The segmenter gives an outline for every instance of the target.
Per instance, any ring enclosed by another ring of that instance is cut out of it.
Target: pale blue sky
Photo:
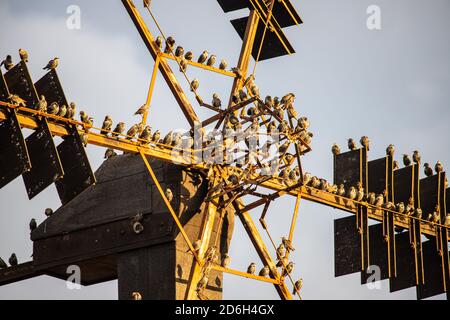
[[[280,95],[293,91],[297,97],[296,110],[310,118],[314,134],[313,151],[304,158],[304,170],[332,180],[332,160],[330,148],[335,141],[344,147],[348,137],[369,136],[372,141],[370,159],[381,157],[387,144],[394,143],[400,155],[419,149],[425,162],[450,164],[448,145],[450,112],[450,22],[448,18],[450,3],[446,0],[340,0],[293,0],[304,22],[303,26],[287,28],[285,32],[296,50],[296,54],[262,62],[258,66],[256,80],[263,94]],[[129,124],[133,123],[132,113],[145,99],[153,62],[127,14],[119,0],[50,1],[4,0],[0,2],[0,56],[16,54],[18,47],[26,48],[30,54],[30,69],[35,81],[44,74],[42,68],[54,55],[60,58],[59,72],[68,100],[74,100],[99,122],[106,114]],[[333,220],[343,216],[341,212],[303,201],[294,240],[297,251],[291,256],[297,265],[293,275],[304,278],[303,298],[308,299],[415,299],[415,288],[389,294],[388,281],[383,281],[381,290],[371,290],[359,285],[359,273],[334,279],[333,245]],[[230,65],[236,64],[241,42],[228,20],[245,15],[245,11],[225,15],[216,1],[208,0],[185,1],[175,0],[154,0],[154,10],[166,33],[171,35],[187,49],[199,54],[205,49],[229,61]],[[60,203],[53,185],[33,200],[28,201],[21,177],[0,191],[0,257],[7,258],[13,250],[22,262],[28,260],[33,246],[28,239],[28,222],[33,217],[42,222],[45,207],[57,208]],[[62,281],[45,276],[0,288],[0,299],[36,298],[53,299],[117,299],[117,282],[113,282],[69,292]],[[165,133],[171,129],[186,127],[186,123],[164,82],[159,76],[150,116],[151,125]],[[224,299],[278,299],[277,293],[271,285],[226,275],[224,285]],[[251,261],[260,263],[242,227],[237,223],[231,249],[232,267],[244,270]],[[283,198],[272,207],[268,219],[274,235],[280,237],[287,233],[294,199]],[[208,98],[216,91],[224,98],[232,85],[228,79],[190,68],[189,75],[201,79],[200,94]],[[382,31],[369,31],[366,27],[367,7],[373,4],[380,6],[382,15]],[[81,7],[82,30],[67,30],[66,25],[66,9],[71,3]],[[89,146],[88,151],[94,169],[101,163],[104,150]],[[146,14],[152,32],[157,31]],[[204,117],[210,113],[199,109],[200,116]]]

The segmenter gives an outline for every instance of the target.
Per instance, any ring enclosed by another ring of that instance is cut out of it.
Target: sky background
[[[312,152],[303,158],[304,170],[332,181],[332,164],[331,145],[336,142],[344,149],[347,138],[368,135],[371,140],[370,160],[382,157],[388,144],[395,143],[398,161],[401,154],[420,149],[423,161],[433,164],[438,160],[450,164],[450,153],[448,146],[450,111],[450,21],[448,17],[450,2],[446,0],[370,0],[305,0],[292,2],[305,22],[299,27],[286,28],[285,33],[298,53],[258,63],[256,79],[263,95],[281,96],[292,91],[297,95],[296,107],[300,114],[309,117],[314,135]],[[28,49],[30,56],[29,69],[35,81],[45,74],[42,68],[54,55],[60,58],[59,73],[67,98],[96,119],[96,125],[100,124],[106,114],[129,125],[138,121],[131,115],[145,101],[153,62],[120,0],[74,1],[55,1],[1,0],[0,5],[0,57],[13,54],[16,62],[18,48]],[[291,257],[296,263],[294,278],[304,278],[303,299],[415,299],[415,287],[390,294],[388,281],[382,281],[380,290],[371,290],[359,284],[359,273],[334,279],[333,219],[345,216],[337,210],[302,201],[294,242],[296,250]],[[246,11],[224,14],[217,2],[212,0],[154,0],[153,9],[165,32],[197,56],[205,49],[228,61],[231,67],[236,65],[242,42],[228,20],[246,15]],[[42,223],[45,207],[57,208],[60,204],[55,187],[51,186],[30,202],[27,197],[21,177],[0,190],[0,256],[7,260],[12,252],[16,252],[20,262],[28,261],[32,252],[28,224],[32,216]],[[63,281],[43,276],[0,288],[0,299],[117,299],[117,281],[70,291]],[[160,129],[163,133],[175,128],[187,128],[187,122],[162,78],[159,75],[149,120],[154,129]],[[278,295],[272,285],[224,275],[224,299],[277,299]],[[232,268],[243,270],[253,261],[262,266],[242,227],[238,221],[231,248]],[[278,238],[288,233],[295,199],[281,198],[272,206],[267,219],[274,237]],[[191,68],[188,72],[190,78],[198,77],[201,82],[199,92],[207,101],[214,91],[226,98],[231,88],[230,79]],[[374,4],[381,8],[382,30],[368,31],[366,8]],[[81,7],[81,30],[70,30],[66,28],[67,7],[73,4]],[[104,150],[89,145],[88,154],[94,170],[102,163]],[[147,14],[145,18],[153,34],[157,31]],[[197,108],[199,116],[205,118],[210,112]],[[135,2],[141,7],[141,0]]]

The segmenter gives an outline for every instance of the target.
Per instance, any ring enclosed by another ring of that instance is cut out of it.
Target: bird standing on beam
[[[19,53],[21,60],[27,63],[28,63],[29,57],[28,53],[27,51],[23,49],[19,49]]]
[[[59,59],[60,58],[56,57],[54,59],[49,61],[47,65],[42,69],[44,70],[54,70],[58,67],[59,63]]]

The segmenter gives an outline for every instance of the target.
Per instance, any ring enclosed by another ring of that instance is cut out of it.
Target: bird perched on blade
[[[53,215],[53,210],[50,208],[46,208],[45,210],[45,214],[48,218],[49,217]]]
[[[427,177],[429,177],[433,175],[433,170],[429,164],[430,163],[424,163],[424,172]]]
[[[169,202],[173,202],[172,201],[174,197],[173,193],[172,193],[171,189],[167,188],[165,194],[166,197]]]
[[[47,111],[47,103],[46,99],[44,95],[41,95],[41,96],[38,103],[38,111],[41,112],[46,113]]]
[[[298,119],[298,125],[301,129],[306,130],[310,127],[310,123],[307,117],[302,117]],[[278,97],[274,97],[276,98],[274,101],[276,101],[276,100],[277,98]],[[275,103],[275,107],[276,109],[276,105]]]
[[[340,197],[344,196],[346,191],[345,190],[344,184],[340,184],[337,191],[337,195],[342,196]]]
[[[334,145],[333,143],[332,150],[332,154],[336,156],[340,154],[341,150],[340,152],[340,147],[335,143]]]
[[[256,265],[255,263],[251,263],[248,268],[247,271],[248,274],[254,275],[256,271]]]
[[[404,154],[403,157],[403,163],[405,167],[407,167],[411,165],[411,161],[410,157],[406,154]]]
[[[73,102],[71,102],[68,107],[67,110],[66,117],[69,119],[74,119],[74,118],[76,114],[76,104]]]
[[[378,207],[381,207],[384,203],[384,198],[383,194],[379,194],[378,196],[377,194],[374,205]]]
[[[356,199],[357,195],[357,189],[355,187],[351,186],[348,192],[347,197],[348,198],[351,200],[352,200]]]
[[[362,136],[360,140],[361,145],[368,151],[370,150],[369,147],[370,142],[368,137],[366,136]]]
[[[414,216],[419,219],[423,218],[422,217],[422,215],[423,213],[421,208],[416,208],[414,212]]]
[[[173,48],[174,44],[175,46],[175,41],[173,37],[171,36],[169,36],[166,40],[166,46],[164,51],[166,54],[170,54],[172,52]]]
[[[145,104],[143,105],[136,111],[134,115],[139,115],[143,116],[145,112],[146,113],[149,109],[149,105]]]
[[[159,49],[160,50],[162,50],[163,44],[163,38],[160,36],[159,36],[155,39],[155,43]]]
[[[270,270],[268,266],[264,266],[259,272],[259,276],[264,277],[268,277],[270,274]]]
[[[226,253],[225,253],[221,263],[221,266],[224,268],[228,268],[229,264],[230,266],[231,261],[231,257]]]
[[[285,105],[294,103],[295,99],[295,94],[293,93],[289,93],[284,96],[283,96],[281,100],[281,104],[285,104]]]
[[[139,129],[139,125],[137,124],[134,125],[128,130],[126,136],[127,134],[127,139],[130,140],[134,138],[137,134]]]
[[[192,79],[191,86],[191,91],[193,92],[197,91],[197,90],[199,87],[199,81],[196,77],[193,81]]]
[[[58,67],[59,63],[59,58],[55,57],[54,59],[49,61],[47,65],[42,69],[44,70],[54,70]]]
[[[222,105],[221,99],[220,98],[218,94],[216,93],[213,94],[212,102],[212,106],[215,108],[220,110]]]
[[[399,166],[398,161],[394,160],[393,163],[393,170],[395,170],[399,169]]]
[[[54,115],[57,115],[59,112],[60,108],[57,102],[54,102],[49,105],[47,109],[47,113]]]
[[[86,125],[89,121],[89,117],[84,111],[80,111],[80,114],[79,112],[81,122],[85,123]]]
[[[189,61],[192,61],[193,57],[193,53],[190,51],[188,51],[185,55],[185,59]]]
[[[410,197],[408,201],[408,203],[405,208],[405,213],[409,215],[413,212],[414,212],[414,201],[413,197]]]
[[[357,195],[356,200],[360,202],[364,199],[365,192],[364,191],[363,184],[360,182],[358,182],[357,185]]]
[[[435,170],[437,174],[438,173],[443,172],[443,168],[444,170],[442,163],[439,161],[438,160],[435,166]]]
[[[153,134],[152,141],[156,142],[160,142],[159,141],[161,137],[161,135],[160,130],[158,130]]]
[[[108,148],[105,152],[104,159],[109,159],[115,156],[117,156],[117,153],[113,150],[115,149]]]
[[[278,247],[276,251],[277,253],[277,259],[279,259],[285,257],[286,249],[285,245],[282,242]]]
[[[0,257],[0,269],[6,269],[7,267],[7,265],[4,260]]]
[[[405,211],[405,206],[403,202],[400,202],[396,204],[396,211],[399,213],[403,214]]]
[[[9,94],[8,99],[10,103],[18,106],[22,106],[25,107],[26,105],[26,101],[17,95],[15,94]]]
[[[282,238],[282,243],[285,247],[288,253],[289,252],[295,251],[295,249],[292,244],[291,240],[287,239],[289,238],[283,237]]]
[[[357,149],[356,144],[352,138],[349,138],[348,141],[348,149],[352,151]]]
[[[177,46],[177,47],[175,51],[175,56],[179,58],[183,56],[184,54],[184,48],[181,46]]]
[[[33,218],[32,218],[29,223],[29,228],[31,232],[35,230],[37,227],[37,223],[35,219]]]
[[[23,49],[19,49],[19,53],[21,60],[27,63],[28,63],[29,57],[29,55],[27,51]]]
[[[386,155],[393,157],[395,152],[395,146],[392,144],[391,144],[387,147],[386,151]]]
[[[145,126],[144,130],[140,133],[139,138],[141,141],[142,139],[144,143],[149,143],[151,139],[152,135],[151,130],[151,126],[147,125],[148,126]]]
[[[10,266],[16,266],[18,265],[18,261],[17,257],[15,253],[12,253],[12,255],[10,257],[8,261],[9,261]]]
[[[416,163],[420,163],[421,161],[421,156],[419,152],[420,151],[415,150],[413,153],[413,156],[412,157],[414,162]]]
[[[374,192],[370,192],[368,195],[367,199],[369,204],[374,205],[375,205],[376,199],[376,194]]]
[[[59,111],[57,115],[60,117],[65,117],[67,113],[67,109],[66,105],[63,104],[59,109]]]
[[[186,59],[182,57],[179,62],[180,68],[180,72],[186,72],[187,68],[187,61]]]
[[[125,129],[125,123],[123,122],[119,122],[116,126],[114,130],[113,129],[112,137],[119,137],[117,136],[122,135]]]
[[[237,67],[233,67],[232,69],[231,67],[231,71],[234,73],[235,73],[237,79],[242,79],[243,77],[242,71],[238,68]]]
[[[1,66],[3,65],[5,67],[6,71],[7,71],[11,70],[14,66],[12,59],[12,57],[11,55],[7,55],[5,60],[2,61],[0,65]]]
[[[205,63],[207,61],[209,53],[207,53],[209,52],[205,50],[199,57],[197,62],[201,64]]]
[[[294,287],[292,294],[300,293],[301,290],[303,285],[303,279],[301,278],[295,282]]]
[[[111,132],[113,121],[112,123],[112,118],[108,115],[106,115],[104,121],[102,125],[101,131],[101,135],[102,134],[106,136]]]
[[[282,277],[286,277],[288,275],[292,273],[294,266],[295,265],[294,262],[289,262],[286,267],[284,270],[283,268]]]
[[[226,60],[222,59],[220,63],[219,68],[221,70],[226,70],[228,66],[228,62]]]
[[[216,55],[211,55],[208,60],[207,62],[207,66],[213,67],[215,64],[217,59]]]

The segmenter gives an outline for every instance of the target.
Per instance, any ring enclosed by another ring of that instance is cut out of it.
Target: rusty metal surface
[[[9,112],[9,117],[4,121],[0,123],[0,189],[31,168],[31,164],[28,155],[27,149],[17,117],[16,112],[13,110]]]
[[[362,266],[361,261],[361,245],[358,233],[356,227],[356,217],[352,216],[347,218],[336,219],[334,222],[334,251],[335,277],[346,275],[361,271]]]
[[[95,176],[92,170],[83,145],[80,138],[77,129],[72,127],[67,129],[70,133],[70,135],[64,137],[64,141],[57,147],[58,152],[64,171],[64,176],[55,183],[59,196],[63,205],[67,203],[96,182]]]
[[[22,61],[16,65],[4,75],[8,88],[10,93],[18,95],[21,98],[26,101],[27,106],[30,108],[36,108],[38,101],[38,96],[32,80],[25,62]]]
[[[23,178],[29,199],[33,198],[53,183],[62,177],[64,173],[52,136],[47,123],[46,119],[42,119],[39,128],[26,139],[27,147],[31,162],[31,170],[23,174]]]
[[[48,104],[49,105],[55,102],[60,106],[65,105],[67,108],[68,102],[66,98],[58,76],[56,70],[53,69],[46,74],[39,80],[35,83],[35,87],[39,96],[44,95]]]

